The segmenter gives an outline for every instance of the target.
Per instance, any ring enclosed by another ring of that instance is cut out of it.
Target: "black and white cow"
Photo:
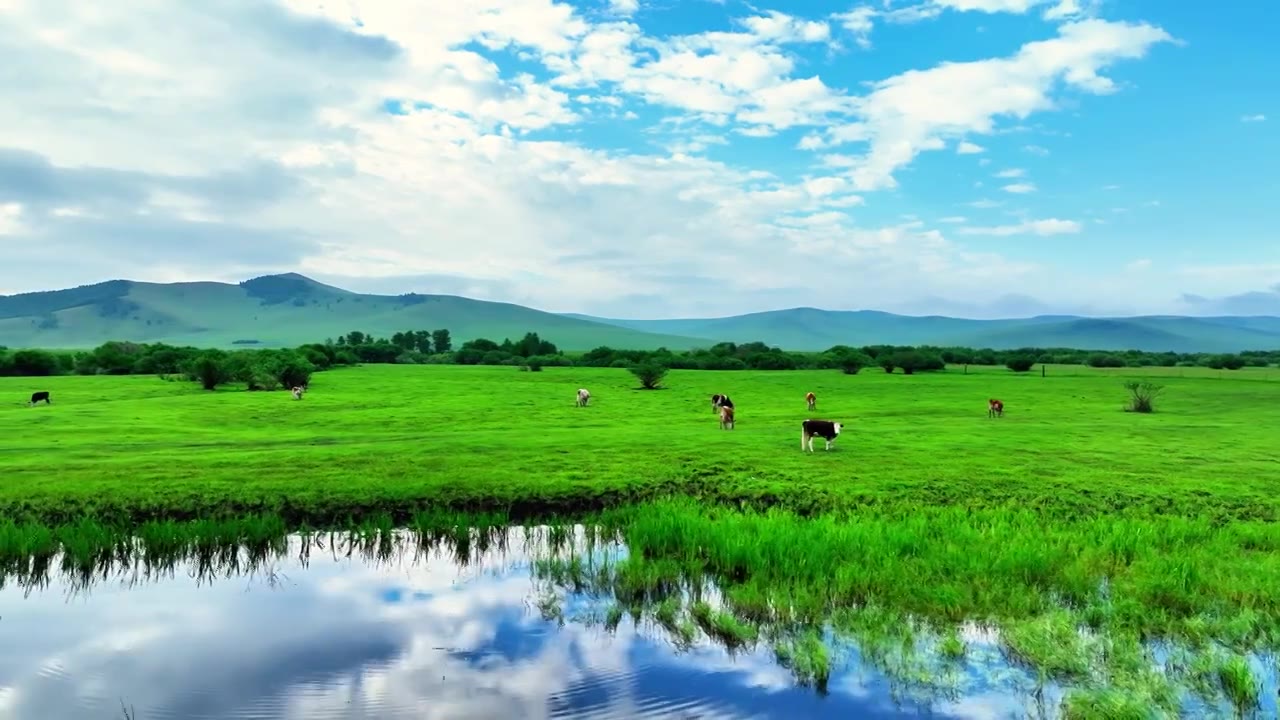
[[[727,394],[715,394],[711,396],[711,402],[713,413],[718,413],[721,407],[727,407],[733,410],[734,404]]]
[[[584,407],[588,405],[590,400],[590,392],[584,388],[577,389],[576,403],[578,407]]]
[[[842,429],[842,423],[823,420],[806,419],[802,423],[802,451],[807,450],[813,453],[813,437],[822,437],[826,442],[826,450],[830,450],[834,441]]]
[[[42,400],[47,404],[51,404],[50,394],[49,391],[38,391],[33,393],[28,405],[33,406]]]

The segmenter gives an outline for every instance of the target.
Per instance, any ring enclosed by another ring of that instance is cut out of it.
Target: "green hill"
[[[354,293],[295,274],[261,276],[238,284],[211,282],[160,284],[117,280],[75,288],[0,297],[0,345],[16,347],[82,348],[114,339],[218,347],[246,344],[268,347],[298,345],[357,330],[384,336],[403,330],[449,328],[456,344],[479,337],[517,339],[530,330],[568,350],[586,350],[600,345],[636,349],[686,349],[724,341],[761,341],[790,350],[821,350],[839,344],[953,345],[1002,349],[1030,346],[1112,350],[1227,352],[1280,348],[1280,317],[1230,317],[1147,316],[1120,318],[1045,316],[1017,319],[979,320],[931,316],[907,316],[877,311],[833,311],[799,308],[708,319],[626,320],[544,312],[513,304],[482,301],[447,295],[375,295]]]
[[[1232,352],[1280,348],[1280,317],[1207,317],[1147,316],[1120,318],[1091,318],[1072,316],[1042,316],[1019,319],[976,320],[935,316],[908,316],[876,311],[828,311],[811,308],[797,308],[719,318],[655,320],[619,320],[572,314],[566,316],[652,333],[666,333],[736,342],[760,341],[793,350],[820,350],[839,344],[949,345],[1003,349],[1023,347],[1063,347],[1083,349],[1194,352]]]
[[[449,328],[455,345],[479,337],[517,340],[530,330],[568,350],[584,350],[604,344],[637,349],[683,349],[711,344],[695,338],[648,333],[540,311],[513,304],[480,301],[456,296],[411,294],[396,296],[358,294],[316,282],[299,274],[262,276],[239,284],[208,282],[160,284],[117,280],[69,289],[0,297],[0,344],[14,347],[87,348],[112,340],[185,344],[208,347],[229,347],[237,343],[271,347],[319,341],[355,330],[386,336],[398,331]]]

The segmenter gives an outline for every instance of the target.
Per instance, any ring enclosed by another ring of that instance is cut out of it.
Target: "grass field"
[[[718,499],[762,500],[804,511],[870,504],[903,509],[944,505],[990,507],[1008,503],[1066,518],[1127,510],[1224,518],[1280,518],[1275,430],[1280,413],[1280,372],[1268,369],[1223,372],[1192,369],[1102,370],[1050,366],[1047,378],[985,367],[911,376],[884,373],[671,371],[661,391],[639,391],[631,374],[619,369],[552,368],[533,374],[507,367],[371,366],[317,374],[305,401],[295,402],[286,393],[206,392],[189,383],[142,377],[0,378],[0,428],[0,516],[53,523],[89,516],[130,521],[269,511],[295,521],[323,522],[369,511],[402,514],[433,505],[474,510],[548,511],[585,509],[677,491]],[[834,451],[800,452],[799,423],[810,414],[847,423]],[[1151,416],[1123,412],[1123,378],[1152,377],[1167,386]],[[714,392],[728,392],[737,403],[737,429],[721,432],[707,398]],[[21,403],[35,389],[50,389],[55,404],[30,408]],[[1006,401],[1004,418],[986,418],[988,396]],[[578,386],[592,390],[592,406],[577,409],[572,399]],[[807,413],[802,396],[809,389],[818,395],[818,412]]]
[[[239,544],[265,549],[300,525],[362,523],[366,536],[406,523],[425,532],[455,532],[472,512],[492,511],[482,524],[499,524],[511,516],[564,512],[590,519],[619,533],[631,555],[610,567],[589,569],[580,558],[542,564],[542,574],[565,586],[600,589],[618,597],[609,617],[646,610],[679,636],[702,626],[731,644],[765,637],[798,677],[824,682],[831,661],[820,634],[825,622],[901,673],[920,673],[900,653],[908,646],[963,658],[960,624],[973,620],[996,626],[1009,658],[1073,685],[1066,717],[1152,717],[1152,707],[1174,714],[1187,688],[1243,709],[1257,704],[1259,687],[1247,653],[1280,649],[1280,471],[1274,430],[1280,417],[1280,371],[1259,369],[1224,372],[1195,369],[1104,370],[1050,366],[1046,377],[983,367],[933,374],[672,371],[660,391],[641,391],[623,369],[550,368],[535,374],[508,367],[370,366],[317,374],[301,403],[282,392],[201,391],[194,384],[147,377],[0,378],[0,476],[0,578],[39,576],[59,546],[69,554],[62,567],[90,575],[130,556],[127,535],[136,534],[147,562],[182,553],[222,554]],[[833,452],[801,453],[799,423],[809,415],[847,423]],[[1166,386],[1152,415],[1125,412],[1124,379],[1149,378]],[[721,431],[707,399],[714,392],[729,392],[738,408],[737,429]],[[712,608],[696,595],[686,607],[671,589],[713,581],[727,609]],[[1176,653],[1157,668],[1147,643],[1172,638]],[[20,402],[36,389],[51,390],[54,405],[26,407]],[[1005,417],[987,418],[987,397],[1005,400]],[[578,386],[592,390],[591,407],[573,406]],[[818,394],[818,411],[806,412],[805,391]]]

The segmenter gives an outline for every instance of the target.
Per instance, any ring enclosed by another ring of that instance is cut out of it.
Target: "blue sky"
[[[0,0],[0,52],[22,71],[0,75],[0,214],[0,294],[63,287],[120,277],[142,280],[239,280],[262,273],[294,271],[360,291],[446,293],[619,317],[721,315],[797,306],[992,317],[1060,313],[1280,313],[1280,188],[1276,49],[1264,34],[1280,20],[1280,7],[1264,2],[1204,3],[1104,0],[912,0],[767,4],[708,0],[477,0],[453,4],[368,1],[190,4],[121,0],[86,16],[66,1]]]

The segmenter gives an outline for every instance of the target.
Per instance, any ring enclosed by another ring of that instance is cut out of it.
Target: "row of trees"
[[[313,372],[344,365],[369,364],[448,364],[521,366],[535,371],[547,366],[571,366],[632,368],[641,366],[674,369],[747,370],[838,369],[853,375],[869,367],[908,374],[943,370],[947,365],[968,364],[1007,367],[1014,372],[1027,372],[1038,364],[1078,364],[1102,368],[1111,367],[1193,366],[1232,370],[1280,363],[1280,351],[1262,351],[1233,354],[1153,353],[1140,351],[1102,352],[1060,348],[980,349],[957,347],[874,345],[857,347],[840,344],[821,352],[788,352],[761,342],[740,343],[724,342],[708,348],[677,352],[665,349],[648,351],[601,347],[573,356],[531,331],[518,340],[505,339],[501,342],[481,338],[465,341],[455,351],[448,329],[403,331],[384,339],[359,331],[292,349],[249,349],[230,352],[156,343],[108,342],[90,351],[66,352],[0,349],[0,375],[39,376],[66,374],[151,374],[188,377],[210,387],[238,381],[255,390],[304,384]]]

